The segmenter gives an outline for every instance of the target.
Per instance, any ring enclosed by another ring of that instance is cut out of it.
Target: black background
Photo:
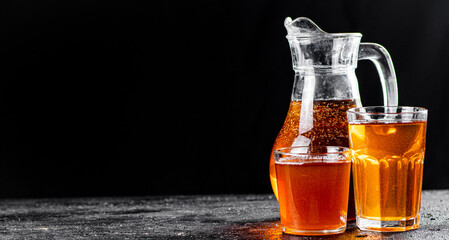
[[[0,7],[0,197],[37,197],[231,193],[269,193],[268,161],[271,147],[287,113],[293,81],[290,54],[283,22],[285,17],[308,16],[327,32],[362,32],[362,41],[380,43],[388,49],[393,59],[398,79],[399,104],[421,106],[429,109],[426,161],[423,188],[449,188],[449,164],[447,150],[449,133],[447,101],[449,54],[449,1],[304,1],[219,1],[215,0],[189,1],[48,1],[1,1]],[[357,72],[363,105],[381,105],[382,99],[378,76],[371,62],[360,61]]]

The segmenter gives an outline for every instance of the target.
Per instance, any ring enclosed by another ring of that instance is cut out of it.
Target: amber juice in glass
[[[353,165],[353,175],[357,217],[357,224],[361,229],[379,231],[403,231],[415,229],[419,227],[421,193],[426,130],[427,109],[413,107],[368,107],[351,109],[348,112],[350,143]]]
[[[348,148],[328,146],[330,147],[323,147],[313,148],[307,147],[288,147],[275,150],[275,167],[277,178],[278,196],[282,226],[285,233],[299,235],[322,235],[337,234],[345,231],[346,227],[350,172],[351,165]]]

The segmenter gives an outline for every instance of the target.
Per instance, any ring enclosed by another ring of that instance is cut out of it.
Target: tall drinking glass
[[[384,231],[405,231],[419,228],[423,165],[425,149],[427,114],[427,109],[416,107],[388,107],[380,106],[378,107],[371,107],[351,108],[347,112],[349,127],[349,135],[352,158],[353,175],[356,209],[356,222],[358,227],[363,230]]]

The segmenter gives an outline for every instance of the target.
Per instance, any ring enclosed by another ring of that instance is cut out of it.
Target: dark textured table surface
[[[147,197],[94,198],[40,199],[15,200],[11,199],[0,200],[0,239],[318,239],[318,237],[299,237],[282,234],[280,226],[277,202],[273,195],[220,195],[216,196],[169,196]],[[421,225],[419,229],[407,232],[397,233],[376,233],[358,230],[354,224],[350,224],[346,233],[327,237],[335,239],[449,239],[449,190],[424,191],[422,196]]]

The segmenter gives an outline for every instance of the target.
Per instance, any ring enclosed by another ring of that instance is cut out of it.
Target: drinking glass
[[[401,106],[391,107],[377,106],[371,107],[351,108],[347,112],[349,127],[349,135],[351,152],[353,164],[352,164],[356,209],[356,224],[362,230],[385,231],[404,231],[415,229],[419,227],[423,165],[425,149],[427,114],[427,109],[416,107],[405,107]]]
[[[275,159],[275,167],[277,178],[278,196],[282,228],[285,233],[299,235],[323,235],[336,234],[344,232],[346,228],[348,201],[349,190],[350,168],[351,164],[350,157],[349,148],[332,146],[325,146],[321,147],[291,147],[281,148],[274,151]]]

